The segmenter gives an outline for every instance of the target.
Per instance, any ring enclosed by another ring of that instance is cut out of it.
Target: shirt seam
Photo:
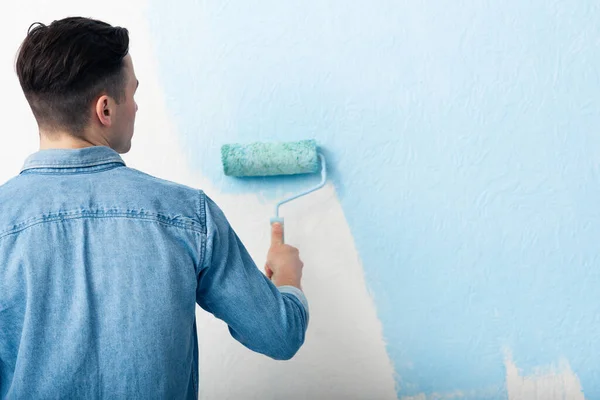
[[[84,212],[78,211],[70,213],[62,213],[49,216],[37,217],[31,220],[20,223],[14,226],[10,229],[0,233],[0,240],[11,235],[21,232],[31,227],[48,222],[52,222],[76,219],[83,219],[88,218],[92,219],[119,218],[143,220],[156,222],[163,225],[172,226],[192,231],[196,233],[202,233],[202,229],[187,223],[177,222],[166,219],[170,217],[159,214],[135,215],[125,212],[111,212],[107,213],[89,212]]]
[[[64,160],[56,161],[32,161],[24,165],[24,168],[41,167],[43,168],[46,165],[56,166],[56,165],[79,166],[87,166],[100,165],[109,162],[118,162],[124,164],[124,161],[120,158],[112,156],[107,158],[93,159],[86,162],[81,162],[81,160],[69,161]]]
[[[94,165],[80,168],[89,168],[98,167],[102,165],[112,165],[105,167],[101,168],[97,168],[86,170],[64,171],[37,171],[40,169],[49,168],[56,169],[60,169],[56,167],[35,167],[21,170],[21,174],[27,174],[50,175],[79,174],[91,174],[99,172],[103,172],[117,168],[123,167],[125,165],[116,161],[111,163]],[[80,167],[64,167],[63,169],[74,169]],[[112,164],[119,164],[113,166]]]
[[[198,206],[200,213],[200,228],[201,232],[200,251],[199,263],[195,273],[198,278],[201,271],[205,264],[206,250],[207,235],[206,212],[206,200],[204,192],[200,190],[199,193],[199,202]]]

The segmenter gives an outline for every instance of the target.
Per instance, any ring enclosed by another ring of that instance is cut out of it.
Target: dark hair
[[[101,21],[79,17],[72,17],[54,21],[49,26],[39,23],[31,25],[19,51],[16,63],[16,72],[25,95],[40,126],[50,130],[64,129],[75,135],[80,135],[89,122],[89,111],[91,103],[99,96],[105,94],[119,102],[123,99],[125,88],[124,57],[128,54],[129,38],[127,29],[113,26]]]

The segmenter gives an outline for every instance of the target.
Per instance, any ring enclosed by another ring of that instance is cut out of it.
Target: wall
[[[305,289],[311,303],[311,325],[305,346],[294,361],[281,364],[250,353],[229,338],[224,325],[199,310],[202,398],[461,399],[600,399],[600,373],[594,355],[599,352],[599,303],[594,292],[600,281],[597,265],[600,255],[595,239],[600,229],[598,174],[599,138],[593,129],[599,124],[600,8],[592,1],[420,2],[308,0],[301,2],[216,2],[139,0],[87,6],[68,0],[48,5],[31,0],[0,29],[0,83],[6,91],[0,102],[0,112],[8,127],[0,153],[0,183],[16,173],[23,158],[35,149],[35,129],[11,69],[14,52],[30,23],[76,14],[90,15],[129,27],[133,37],[131,51],[141,84],[137,100],[140,106],[133,150],[125,158],[129,165],[168,179],[203,188],[221,205],[260,266],[268,246],[268,219],[277,198],[315,182],[315,178],[234,180],[223,176],[219,165],[219,145],[233,141],[317,139],[328,157],[332,173],[329,185],[319,193],[285,207],[288,241],[301,249],[305,264]]]

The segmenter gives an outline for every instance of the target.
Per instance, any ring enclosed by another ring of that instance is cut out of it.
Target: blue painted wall
[[[240,184],[222,176],[218,152],[222,142],[316,138],[326,150],[332,164],[333,178],[363,262],[368,283],[374,294],[390,356],[398,375],[398,395],[459,390],[475,393],[474,398],[505,398],[504,348],[511,349],[515,363],[527,371],[565,356],[580,379],[587,398],[600,398],[600,299],[596,292],[600,284],[600,134],[600,5],[592,0],[475,2],[433,0],[428,2],[307,0],[300,2],[196,2],[188,0],[173,3],[151,0],[149,14],[169,104],[195,166],[225,190],[255,190],[304,184],[307,178]]]

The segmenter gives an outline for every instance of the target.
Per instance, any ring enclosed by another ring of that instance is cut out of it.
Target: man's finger
[[[271,245],[274,246],[282,245],[284,243],[283,234],[283,228],[282,224],[278,223],[273,223],[272,225],[271,240]]]
[[[265,267],[265,272],[267,277],[270,279],[272,278],[273,272],[268,266],[267,264]]]

